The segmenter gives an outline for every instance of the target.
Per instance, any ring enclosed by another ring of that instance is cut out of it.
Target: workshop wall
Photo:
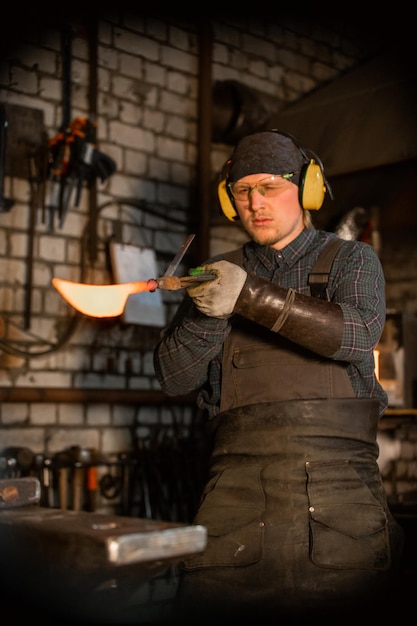
[[[177,519],[188,517],[195,501],[185,511],[172,510],[172,501],[179,496],[169,493],[161,507],[161,493],[145,505],[142,491],[123,501],[120,488],[124,469],[137,469],[137,460],[148,456],[154,470],[158,451],[192,461],[200,423],[191,399],[168,400],[162,396],[153,372],[152,351],[162,327],[160,319],[168,322],[179,302],[182,292],[157,292],[161,300],[145,325],[138,317],[132,323],[123,318],[95,319],[75,313],[51,284],[52,277],[97,284],[115,282],[115,264],[109,252],[113,243],[135,254],[146,248],[157,273],[161,276],[188,233],[198,233],[177,274],[202,261],[203,246],[196,208],[199,147],[199,120],[202,35],[210,25],[213,81],[235,80],[263,94],[280,109],[360,63],[380,48],[381,42],[369,31],[342,21],[299,19],[216,18],[207,23],[181,18],[159,18],[121,11],[74,23],[51,17],[14,24],[14,35],[4,33],[0,66],[0,101],[7,124],[0,215],[0,445],[16,457],[24,448],[34,452],[41,477],[50,486],[49,463],[97,462],[102,488],[96,505],[99,510],[114,510],[126,514]],[[411,312],[417,312],[415,253],[397,249],[395,276],[383,241],[382,256],[387,270],[390,306],[402,310],[411,301]],[[232,248],[245,238],[239,227],[215,223],[208,234],[210,254]],[[231,146],[213,141],[210,154],[211,176],[214,182]],[[417,479],[415,431],[409,438],[406,490]],[[58,507],[57,493],[45,493],[45,502]],[[19,471],[8,460],[3,459],[4,471]],[[86,146],[93,149],[93,159],[85,157]],[[155,470],[170,473],[173,464]],[[177,484],[184,484],[184,475],[177,475]],[[70,152],[78,142],[81,153]],[[62,203],[58,194],[64,182]],[[395,277],[401,272],[401,286]]]

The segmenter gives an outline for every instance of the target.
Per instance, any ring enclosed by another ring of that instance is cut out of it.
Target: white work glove
[[[188,287],[187,291],[198,309],[207,316],[225,319],[232,314],[237,300],[241,292],[247,277],[246,271],[236,264],[223,260],[202,267],[206,271],[213,271],[217,274],[217,278],[200,284],[195,287]]]

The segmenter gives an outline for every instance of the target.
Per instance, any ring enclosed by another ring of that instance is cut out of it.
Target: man
[[[207,411],[212,448],[208,478],[194,522],[208,527],[208,542],[204,553],[186,559],[177,594],[179,615],[191,620],[217,617],[254,617],[279,623],[280,619],[342,618],[362,606],[375,608],[384,598],[401,553],[402,531],[389,512],[377,462],[376,427],[388,401],[375,376],[373,350],[381,335],[385,320],[384,275],[373,246],[359,241],[344,242],[333,262],[323,297],[313,297],[309,281],[315,263],[328,242],[339,240],[334,234],[314,229],[308,210],[321,208],[327,186],[322,165],[315,153],[311,158],[292,136],[272,130],[244,137],[234,150],[218,191],[223,211],[230,220],[239,219],[251,239],[241,250],[213,259],[204,266],[218,275],[214,280],[190,288],[177,314],[155,350],[155,370],[164,392],[171,396],[198,390],[198,404]]]

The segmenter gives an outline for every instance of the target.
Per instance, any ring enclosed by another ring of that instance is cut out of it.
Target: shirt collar
[[[279,250],[250,241],[246,245],[251,248],[259,262],[263,264],[268,271],[272,270],[278,265],[284,263],[289,267],[293,266],[305,253],[313,241],[316,235],[316,229],[313,227],[308,229],[304,229],[299,235],[284,248]]]

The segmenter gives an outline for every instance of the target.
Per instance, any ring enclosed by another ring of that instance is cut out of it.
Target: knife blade
[[[173,276],[195,236],[195,234],[190,234],[183,243],[166,270],[163,276],[166,277]]]

